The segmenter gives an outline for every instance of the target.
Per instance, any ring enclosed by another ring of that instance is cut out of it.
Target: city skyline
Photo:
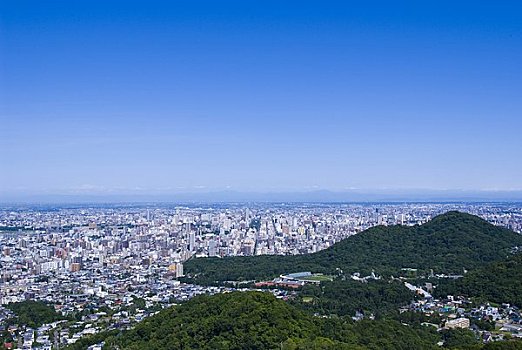
[[[243,193],[362,192],[454,192],[510,193],[507,197],[520,199],[522,164],[519,159],[522,103],[516,93],[522,89],[520,5],[515,3],[499,4],[436,2],[402,4],[331,2],[327,6],[315,2],[246,4],[242,2],[141,3],[59,2],[51,4],[4,1],[0,6],[0,97],[1,147],[0,197],[13,199],[51,195],[164,194],[235,192]]]

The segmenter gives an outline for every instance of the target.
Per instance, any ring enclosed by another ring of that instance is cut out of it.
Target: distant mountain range
[[[290,256],[277,256],[273,255],[240,257],[210,258],[197,258],[189,260],[185,265],[185,271],[188,279],[198,283],[209,284],[227,281],[258,280],[274,278],[284,273],[308,271],[332,274],[338,269],[350,274],[356,272],[369,274],[372,270],[380,274],[397,275],[404,268],[422,270],[427,273],[432,270],[436,273],[463,274],[465,270],[473,270],[495,261],[499,261],[507,257],[514,246],[522,246],[522,236],[510,230],[493,225],[476,216],[459,212],[452,211],[436,217],[424,225],[411,227],[399,226],[377,226],[345,239],[329,248],[313,254]]]
[[[152,203],[156,202],[163,203],[217,203],[234,202],[238,203],[253,202],[321,202],[326,203],[349,202],[477,202],[508,201],[515,202],[522,201],[522,190],[507,191],[455,190],[430,190],[418,189],[406,190],[390,189],[376,190],[352,189],[340,191],[321,190],[305,191],[281,191],[265,192],[221,190],[203,190],[178,192],[165,190],[143,191],[73,192],[75,191],[59,193],[0,192],[0,203]]]

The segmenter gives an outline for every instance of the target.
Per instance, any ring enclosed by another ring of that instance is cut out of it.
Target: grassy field
[[[330,276],[329,276],[321,274],[315,274],[313,275],[300,278],[299,279],[303,281],[331,281],[334,279]]]

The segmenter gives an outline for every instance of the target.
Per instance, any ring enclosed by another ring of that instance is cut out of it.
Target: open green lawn
[[[321,274],[315,274],[313,275],[300,278],[299,279],[303,281],[331,281],[334,279],[330,276],[329,276]]]

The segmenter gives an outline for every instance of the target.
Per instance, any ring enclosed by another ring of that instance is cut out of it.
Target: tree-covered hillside
[[[9,309],[16,315],[16,322],[35,328],[41,326],[42,324],[64,319],[63,315],[58,314],[52,306],[39,301],[26,300],[26,301],[9,304],[5,307]]]
[[[439,285],[437,292],[437,296],[452,295],[463,295],[471,297],[480,298],[486,301],[501,303],[509,303],[522,308],[522,252],[508,258],[502,261],[491,263],[483,267],[466,274],[463,279],[455,281],[445,281]]]
[[[298,306],[304,310],[322,315],[354,316],[356,312],[362,312],[366,315],[372,314],[378,318],[396,312],[400,307],[408,304],[415,299],[416,295],[405,287],[403,283],[398,281],[385,281],[381,280],[364,283],[358,281],[337,279],[329,282],[323,282],[320,286],[316,285],[308,285],[304,286],[296,300]]]
[[[267,293],[257,292],[235,292],[211,296],[205,295],[199,296],[183,304],[166,309],[138,324],[135,328],[125,331],[113,331],[89,337],[67,347],[68,350],[77,350],[84,349],[89,345],[105,341],[104,349],[115,350],[147,349],[152,350],[199,349],[226,350],[241,349],[289,349],[295,350],[302,349],[370,349],[374,350],[387,349],[440,349],[436,342],[447,340],[443,348],[475,350],[522,350],[522,341],[496,342],[492,344],[481,345],[470,331],[460,330],[439,333],[432,327],[415,324],[406,325],[391,319],[353,321],[349,318],[337,317],[315,317]]]
[[[424,270],[432,269],[437,273],[462,273],[464,269],[471,270],[505,258],[513,246],[522,246],[522,236],[504,228],[495,226],[476,216],[458,212],[448,212],[433,219],[424,225],[412,227],[396,226],[387,227],[381,226],[374,227],[344,240],[325,250],[312,254],[293,256],[264,256],[213,258],[198,258],[189,260],[184,267],[189,280],[207,284],[226,281],[257,280],[272,278],[284,273],[299,271],[309,271],[327,273],[335,273],[337,267],[348,273],[358,272],[369,273],[372,269],[381,274],[396,274],[403,268],[412,268]]]
[[[364,321],[355,323],[339,318],[326,319],[312,316],[274,297],[270,293],[252,292],[244,293],[237,292],[210,296],[199,296],[185,304],[167,309],[141,323],[131,330],[106,340],[107,348],[112,349],[200,349],[426,349],[437,348],[435,344],[440,339],[436,332],[427,327],[419,328],[402,325],[395,321]]]

